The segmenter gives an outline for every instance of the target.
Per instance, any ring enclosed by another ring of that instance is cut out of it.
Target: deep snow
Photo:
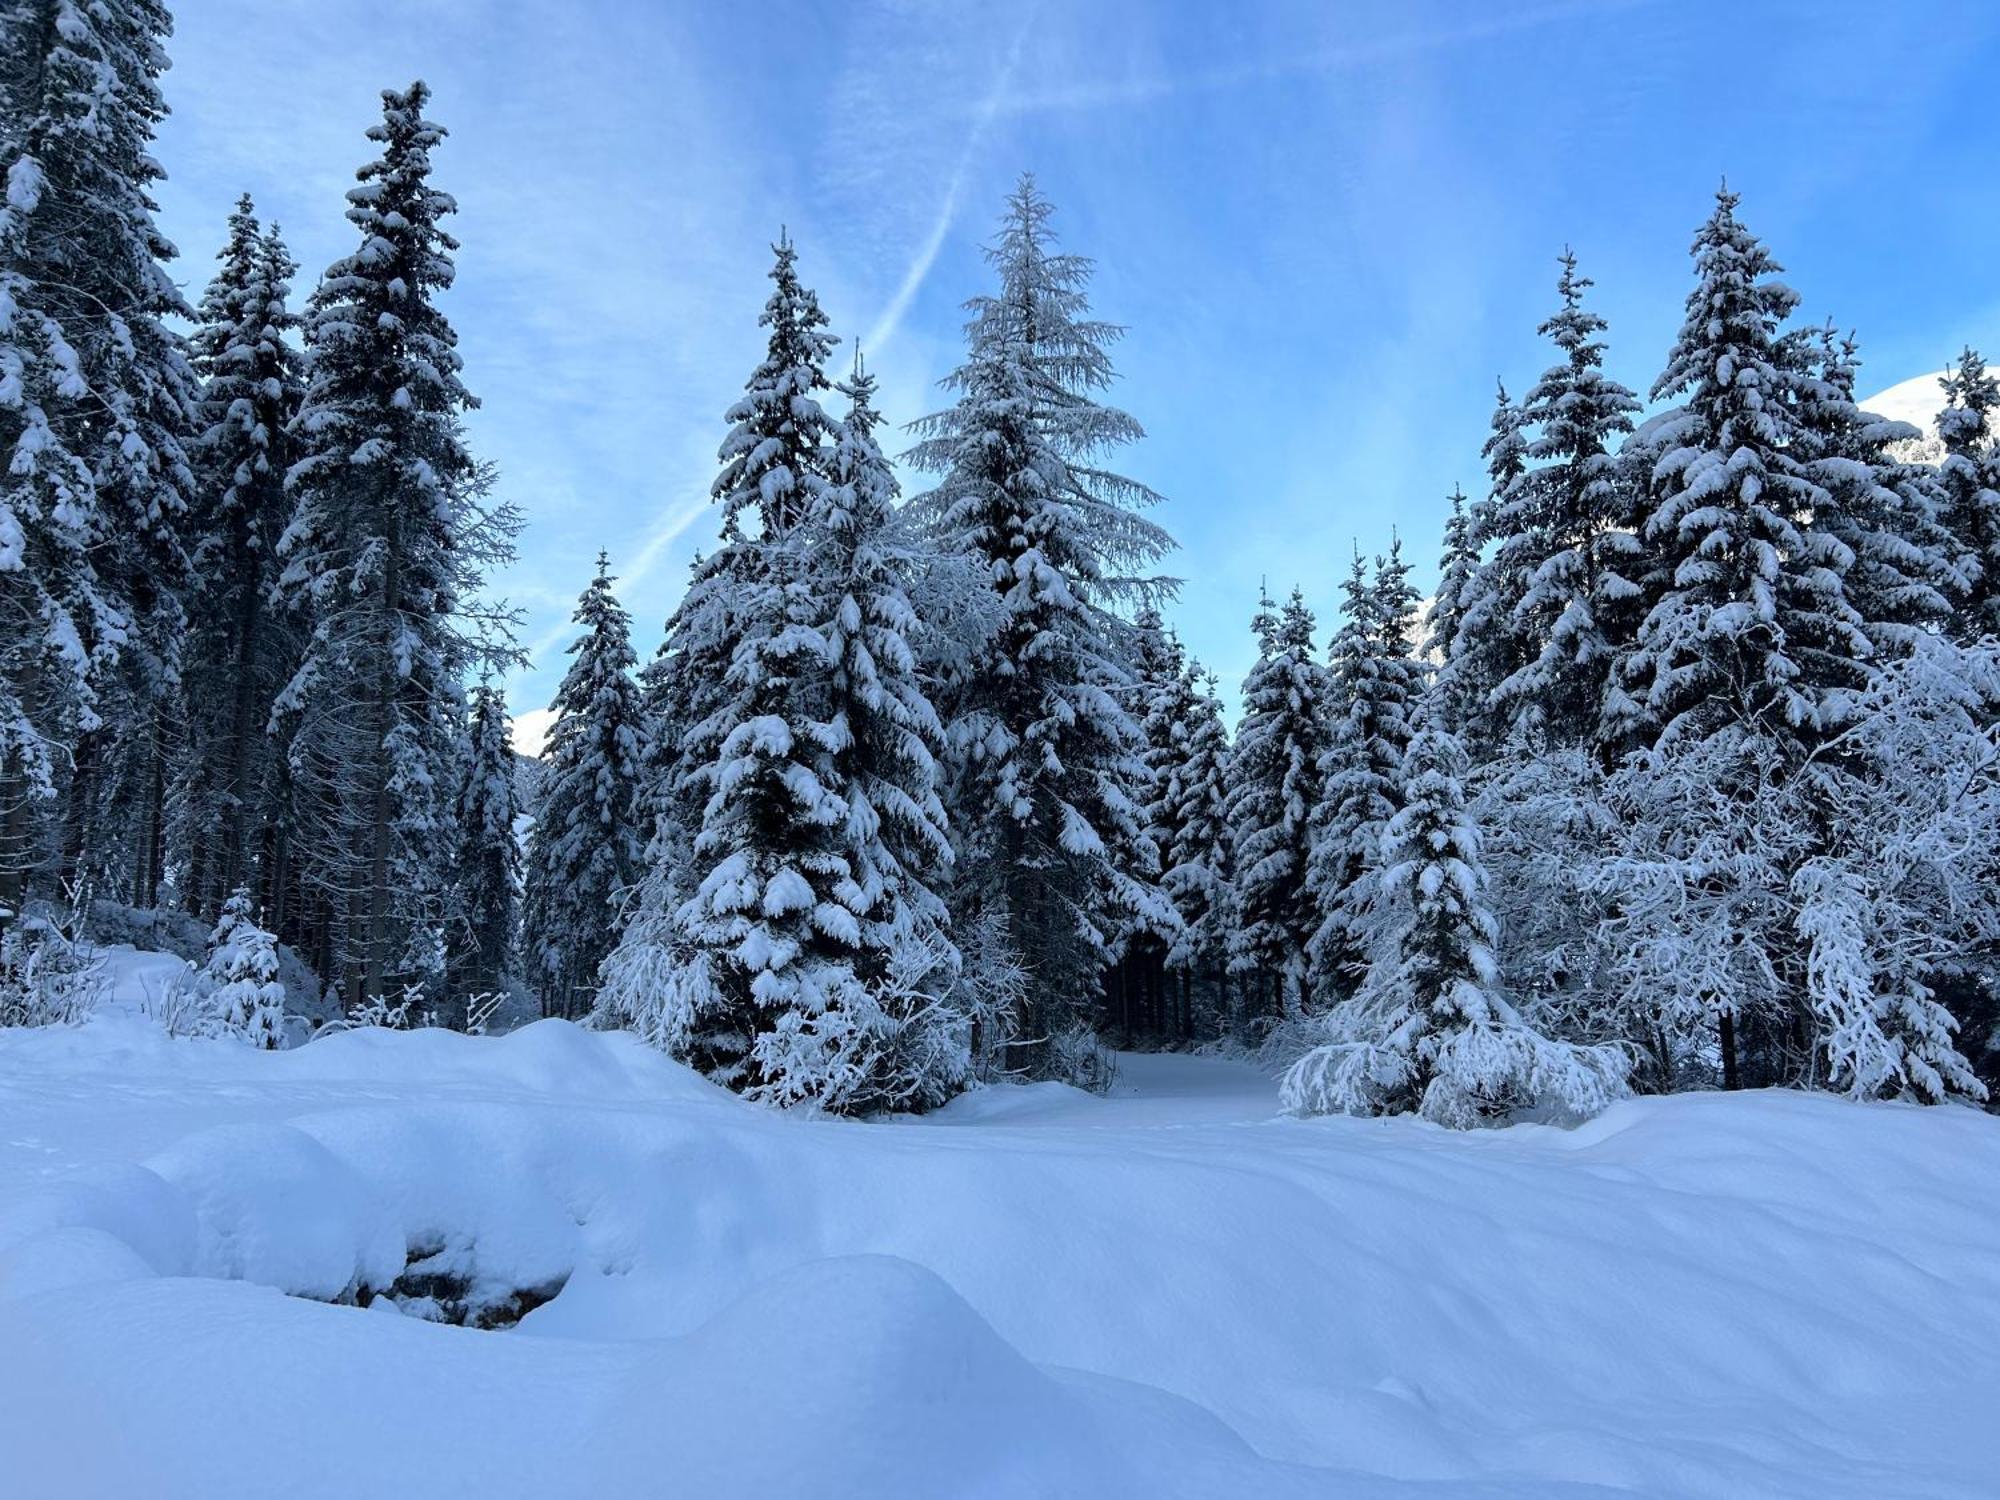
[[[1282,1120],[1269,1079],[1223,1060],[1127,1056],[1109,1099],[1049,1086],[978,1092],[926,1120],[875,1125],[796,1119],[743,1104],[627,1038],[543,1022],[501,1039],[356,1031],[278,1054],[169,1038],[123,1012],[75,1029],[0,1032],[0,1493],[28,1496],[680,1495],[1649,1496],[1975,1497],[1994,1493],[1991,1431],[2000,1367],[2000,1118],[1776,1093],[1628,1101],[1586,1127],[1454,1134],[1415,1121]],[[503,1333],[306,1300],[392,1279],[418,1242],[493,1293],[569,1277],[560,1295]]]

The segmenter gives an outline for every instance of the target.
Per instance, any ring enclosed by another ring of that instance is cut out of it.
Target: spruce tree
[[[595,576],[582,595],[573,618],[582,631],[570,648],[573,657],[551,705],[554,714],[542,758],[545,764],[543,793],[526,855],[522,937],[527,969],[546,1015],[576,1018],[589,1010],[600,966],[616,941],[620,908],[639,877],[645,855],[640,802],[648,734],[636,681],[628,615],[612,594],[607,556],[600,552]]]
[[[642,803],[647,843],[659,842],[647,859],[667,883],[689,866],[705,798],[695,780],[713,746],[694,749],[693,735],[728,702],[727,672],[742,631],[736,612],[758,597],[768,551],[819,498],[839,433],[819,398],[831,389],[825,366],[835,344],[814,292],[799,280],[796,247],[781,235],[768,277],[775,284],[758,321],[768,331],[766,351],[724,418],[730,425],[718,453],[721,467],[710,493],[722,513],[720,545],[692,564],[689,587],[669,619],[661,645],[640,675],[646,715],[653,732]],[[677,908],[683,891],[669,899],[661,889],[656,919]],[[746,531],[746,515],[758,523]]]
[[[1503,737],[1501,716],[1492,713],[1498,688],[1529,660],[1516,625],[1516,608],[1528,589],[1522,562],[1535,543],[1521,490],[1526,469],[1526,415],[1497,384],[1495,408],[1482,452],[1489,473],[1489,491],[1469,513],[1467,545],[1479,561],[1457,592],[1458,619],[1449,654],[1439,664],[1449,712],[1465,725],[1468,746],[1476,758],[1490,755]]]
[[[1322,1002],[1350,993],[1365,964],[1382,828],[1402,804],[1402,763],[1412,730],[1412,713],[1423,688],[1422,669],[1409,650],[1416,598],[1397,543],[1387,558],[1377,558],[1374,579],[1367,578],[1358,554],[1344,588],[1346,618],[1330,649],[1332,696],[1337,709],[1320,763],[1322,798],[1313,823],[1313,853],[1308,882],[1315,915],[1309,948],[1313,992]]]
[[[755,510],[766,538],[775,539],[792,530],[813,506],[816,489],[836,437],[836,425],[820,405],[820,394],[830,389],[825,364],[837,340],[824,331],[827,321],[814,293],[798,280],[796,247],[781,234],[770,276],[775,286],[758,323],[770,331],[766,355],[753,372],[743,397],[725,414],[732,426],[719,452],[723,466],[712,491],[722,510],[724,538],[738,535],[744,511]]]
[[[752,1050],[767,1098],[847,1110],[933,1106],[961,1090],[971,1064],[968,1018],[957,1009],[959,954],[950,937],[948,911],[937,889],[953,858],[946,813],[940,795],[945,732],[922,679],[919,652],[923,627],[909,594],[921,558],[897,505],[898,485],[875,437],[874,383],[857,358],[853,377],[839,388],[848,398],[820,503],[801,519],[808,624],[822,644],[822,661],[795,685],[819,779],[845,802],[845,816],[829,833],[846,878],[814,920],[818,938],[842,945],[828,956],[848,971],[843,982],[819,991],[820,1005],[795,1006],[778,1017]]]
[[[1950,591],[1964,577],[1955,562],[1953,540],[1937,515],[1935,488],[1923,466],[1896,458],[1894,448],[1919,436],[1909,424],[1888,421],[1860,409],[1856,403],[1857,347],[1854,338],[1838,336],[1830,324],[1795,338],[1797,449],[1826,500],[1810,517],[1810,532],[1825,551],[1828,565],[1843,576],[1844,592],[1868,639],[1867,661],[1877,666],[1912,649],[1916,636],[1939,627],[1951,613]]]
[[[1162,893],[1121,867],[1119,853],[1143,837],[1127,791],[1143,741],[1122,697],[1130,681],[1116,609],[1160,591],[1161,581],[1136,575],[1172,545],[1166,533],[1137,513],[1158,498],[1146,486],[1105,469],[1105,454],[1143,435],[1137,421],[1097,399],[1114,378],[1108,348],[1119,330],[1088,316],[1089,260],[1053,249],[1049,203],[1025,176],[1012,196],[988,258],[1001,280],[998,292],[971,300],[967,359],[946,381],[958,402],[919,423],[913,463],[939,476],[938,486],[918,501],[944,548],[974,560],[1000,606],[1000,622],[958,671],[950,693],[960,851],[956,906],[968,925],[1007,930],[1027,977],[1013,1029],[1008,1065],[1031,1075],[1060,1070],[1076,1049],[1063,1041],[1088,1027],[1085,1008],[1118,929],[1149,913],[1172,920]]]
[[[2000,634],[2000,456],[1994,440],[1993,413],[2000,408],[2000,385],[1977,352],[1967,347],[1942,382],[1946,405],[1936,420],[1944,455],[1938,467],[1941,519],[1955,541],[1961,573],[1951,631],[1965,642]]]
[[[1815,479],[1811,442],[1799,419],[1803,390],[1796,345],[1780,331],[1797,295],[1774,279],[1779,269],[1766,249],[1735,217],[1736,196],[1724,190],[1693,244],[1698,284],[1688,297],[1686,320],[1652,395],[1680,403],[1649,426],[1654,463],[1646,541],[1661,555],[1666,574],[1663,590],[1642,625],[1627,671],[1658,731],[1657,748],[1665,757],[1694,756],[1719,824],[1707,830],[1721,849],[1771,841],[1753,831],[1750,810],[1805,766],[1813,749],[1842,727],[1846,706],[1866,682],[1872,646],[1844,588],[1851,556],[1815,520],[1835,510],[1835,499]],[[1752,939],[1773,974],[1780,1007],[1789,1013],[1805,984],[1798,934],[1775,919]],[[1726,1082],[1733,1087],[1741,1078],[1737,1011],[1718,1005],[1716,1016]],[[1778,1067],[1780,1044],[1769,1036],[1756,1039],[1752,1060],[1763,1075]],[[1786,845],[1808,850],[1835,832],[1824,825],[1788,831]],[[1728,884],[1733,864],[1719,856],[1708,881]],[[1802,1024],[1794,1013],[1767,1017],[1779,1029]]]
[[[1165,873],[1164,854],[1173,837],[1174,774],[1183,754],[1176,738],[1184,726],[1185,650],[1152,604],[1141,607],[1133,623],[1129,708],[1141,731],[1144,747],[1127,794],[1137,811],[1141,839],[1121,851],[1122,862],[1135,879],[1149,885],[1161,885]],[[1161,1032],[1166,1029],[1165,964],[1178,936],[1178,924],[1161,920],[1163,914],[1153,910],[1129,921],[1116,939],[1119,961],[1107,977],[1108,1007],[1127,1031]]]
[[[755,1086],[750,1053],[761,1026],[740,971],[721,958],[714,973],[689,955],[730,922],[702,924],[690,909],[726,835],[704,836],[715,795],[715,767],[742,716],[782,706],[783,687],[769,683],[757,653],[793,624],[786,585],[803,576],[803,553],[795,521],[823,501],[836,431],[818,397],[830,388],[824,365],[834,345],[814,293],[798,279],[796,248],[781,235],[769,276],[774,285],[758,323],[768,331],[765,353],[724,418],[730,425],[717,454],[721,467],[710,493],[722,514],[720,545],[693,565],[688,589],[670,617],[661,646],[641,675],[644,712],[653,736],[639,808],[646,839],[642,877],[628,909],[619,942],[603,968],[599,1012],[733,1087]],[[776,822],[759,833],[781,838],[785,799],[768,804]]]
[[[1231,747],[1214,679],[1190,659],[1184,670],[1179,705],[1181,719],[1172,739],[1180,755],[1170,773],[1163,808],[1162,881],[1180,921],[1167,966],[1181,978],[1181,1034],[1210,1034],[1221,1017],[1211,1012],[1196,1012],[1196,996],[1223,981],[1227,963],[1227,941],[1233,918],[1231,895],[1233,860],[1227,808],[1231,771]]]
[[[0,673],[0,911],[18,911],[29,871],[50,844],[47,816],[59,786],[65,797],[59,850],[65,871],[112,875],[132,895],[150,902],[160,874],[165,741],[180,649],[179,593],[186,579],[181,527],[193,476],[182,443],[191,425],[195,380],[167,319],[189,312],[162,265],[176,253],[154,225],[152,134],[167,112],[158,85],[171,21],[157,0],[109,0],[83,8],[60,0],[20,0],[0,13],[0,309]]]
[[[970,1023],[959,1004],[959,959],[938,885],[953,858],[939,786],[944,730],[921,680],[921,621],[909,595],[922,552],[896,504],[896,480],[875,439],[874,382],[856,362],[845,419],[824,424],[815,397],[827,348],[811,293],[796,285],[789,248],[781,246],[770,355],[736,409],[717,501],[740,516],[756,493],[788,494],[794,502],[762,511],[755,535],[726,520],[724,548],[701,569],[648,679],[671,722],[689,723],[674,794],[663,805],[631,923],[605,966],[600,1010],[732,1086],[775,1103],[845,1111],[933,1106],[964,1086],[970,1065]],[[769,485],[744,478],[743,454],[774,454],[782,444],[741,438],[761,409],[794,413],[782,478]],[[664,866],[697,799],[686,882]],[[722,657],[719,691],[676,684],[692,664]],[[780,391],[775,408],[757,392]]]
[[[217,1033],[240,1039],[259,1049],[276,1050],[284,1045],[285,990],[280,978],[276,937],[258,923],[249,890],[240,887],[227,898],[207,942],[205,959],[199,978],[209,1023]]]
[[[1826,506],[1827,494],[1810,476],[1794,413],[1796,388],[1779,329],[1796,304],[1796,294],[1774,279],[1780,267],[1734,216],[1738,197],[1724,189],[1693,247],[1698,285],[1688,296],[1686,321],[1652,393],[1655,399],[1680,398],[1674,414],[1660,425],[1647,541],[1672,561],[1671,582],[1641,627],[1632,666],[1665,741],[1732,730],[1796,746],[1818,732],[1827,686],[1841,682],[1870,648],[1844,593],[1842,576],[1807,531],[1808,518]]]
[[[1458,674],[1451,669],[1481,563],[1474,535],[1474,517],[1468,513],[1462,489],[1456,487],[1450,496],[1451,512],[1446,521],[1439,566],[1440,580],[1425,623],[1424,653],[1434,666],[1439,687],[1440,711],[1455,729],[1462,728],[1476,706],[1467,701]]]
[[[275,844],[284,835],[283,776],[269,727],[272,705],[290,675],[298,645],[295,622],[271,604],[278,572],[277,549],[291,511],[284,480],[289,463],[290,427],[304,393],[297,354],[290,342],[299,324],[286,303],[295,266],[276,230],[260,227],[247,194],[231,216],[220,268],[204,295],[192,352],[203,383],[195,452],[201,480],[190,526],[195,585],[189,600],[189,647],[184,675],[188,722],[184,752],[190,788],[178,827],[190,858],[184,901],[195,911],[211,911],[256,873],[266,909],[281,926],[283,905]]]
[[[483,681],[471,693],[467,743],[452,819],[458,833],[452,873],[455,923],[447,988],[452,1020],[462,1019],[461,1006],[467,998],[500,993],[512,968],[521,859],[515,828],[521,810],[516,784],[516,754],[511,744],[505,701],[498,687]]]
[[[1535,432],[1524,453],[1531,465],[1515,489],[1520,501],[1502,512],[1518,529],[1499,543],[1498,564],[1526,583],[1513,610],[1513,631],[1525,661],[1495,689],[1510,721],[1530,727],[1542,741],[1566,747],[1604,742],[1609,696],[1618,690],[1617,672],[1639,622],[1635,613],[1639,544],[1633,503],[1623,490],[1614,449],[1640,405],[1630,391],[1602,373],[1604,319],[1582,307],[1583,294],[1593,283],[1578,274],[1574,255],[1565,249],[1558,284],[1561,307],[1537,330],[1553,342],[1564,358],[1541,377],[1523,402],[1521,417]]]
[[[484,506],[489,477],[465,447],[462,416],[475,402],[462,382],[456,337],[435,299],[452,284],[455,242],[441,225],[455,203],[430,183],[431,153],[445,132],[422,115],[430,91],[421,82],[383,95],[383,121],[368,131],[382,155],[359,171],[346,215],[362,235],[357,251],[328,268],[305,321],[311,378],[293,430],[299,453],[287,477],[296,509],[279,545],[284,594],[309,624],[300,664],[278,702],[291,727],[290,755],[303,875],[313,895],[316,958],[353,1006],[397,998],[410,986],[434,986],[441,977],[448,914],[443,880],[466,676],[514,659],[503,635],[509,618],[476,605],[486,568],[512,556],[513,513]]]
[[[1258,659],[1245,679],[1226,810],[1234,870],[1228,968],[1245,983],[1246,1022],[1266,1022],[1297,1014],[1306,1001],[1307,945],[1319,920],[1307,877],[1312,848],[1312,820],[1320,793],[1321,764],[1328,738],[1329,678],[1313,656],[1313,616],[1296,589],[1281,613],[1264,596],[1252,624],[1259,641]]]

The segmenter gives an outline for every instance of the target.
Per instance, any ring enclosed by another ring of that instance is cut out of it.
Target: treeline
[[[1448,1123],[1589,1112],[1623,1091],[1789,1083],[1907,1099],[1983,1098],[1994,1074],[2000,475],[1989,419],[2000,389],[1970,351],[1944,383],[1938,453],[1856,406],[1854,341],[1792,322],[1797,300],[1725,191],[1697,235],[1686,320],[1645,406],[1605,371],[1605,332],[1572,256],[1561,259],[1548,369],[1517,402],[1500,393],[1476,499],[1456,495],[1428,610],[1399,547],[1350,569],[1326,649],[1303,591],[1256,608],[1257,654],[1232,738],[1213,683],[1162,619],[1170,538],[1143,514],[1158,497],[1114,466],[1139,424],[1106,402],[1117,330],[1089,310],[1090,261],[1058,249],[1047,202],[1025,177],[1005,208],[943,409],[915,423],[904,499],[860,355],[843,360],[788,240],[775,246],[765,354],[721,424],[718,538],[642,667],[604,559],[586,590],[531,808],[524,808],[497,678],[518,662],[508,612],[480,601],[518,526],[463,438],[470,397],[437,296],[452,282],[451,199],[432,185],[424,87],[390,93],[347,211],[359,240],[294,315],[286,249],[243,202],[199,310],[180,305],[148,200],[166,13],[146,0],[109,0],[85,13],[33,2],[0,16],[7,206],[0,210],[0,598],[0,883],[7,985],[31,984],[46,905],[107,899],[219,917],[269,1033],[267,934],[296,951],[350,1016],[463,1025],[517,988],[548,1013],[628,1028],[756,1098],[850,1112],[932,1107],[981,1077],[1105,1078],[1104,1044],[1233,1043],[1282,1065],[1295,1110],[1420,1111]]]
[[[0,147],[9,187],[0,227],[0,623],[0,890],[7,983],[29,983],[50,925],[31,917],[35,902],[180,906],[213,921],[238,892],[351,1009],[421,991],[449,1017],[451,998],[497,980],[486,848],[459,834],[495,774],[511,774],[503,740],[478,733],[486,700],[466,687],[516,662],[506,613],[481,608],[484,571],[510,556],[514,516],[485,502],[491,477],[464,444],[462,416],[471,407],[451,329],[434,300],[452,281],[451,199],[430,184],[430,154],[444,133],[424,117],[425,87],[386,93],[372,160],[347,196],[357,249],[328,268],[301,312],[289,303],[295,266],[276,228],[260,225],[246,197],[230,220],[217,274],[197,307],[188,307],[162,266],[174,253],[153,225],[151,134],[166,112],[159,88],[169,16],[152,0],[113,0],[87,7],[33,0],[0,13]]]

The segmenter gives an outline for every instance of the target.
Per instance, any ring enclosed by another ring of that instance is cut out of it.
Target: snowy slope
[[[1939,386],[1945,372],[1939,371],[1915,377],[1898,383],[1858,402],[1862,409],[1892,420],[1910,423],[1926,436],[1932,435],[1938,413],[1944,408],[1945,399]]]
[[[1968,1111],[1856,1106],[1791,1093],[1631,1101],[1575,1133],[1535,1127],[1458,1136],[1418,1123],[1279,1120],[1268,1080],[1226,1061],[1131,1056],[1107,1100],[1052,1086],[974,1094],[928,1121],[876,1125],[810,1121],[749,1107],[632,1042],[548,1021],[502,1039],[361,1032],[270,1055],[218,1042],[170,1042],[128,1016],[74,1030],[0,1033],[0,1447],[23,1495],[1352,1496],[1982,1496],[1992,1494],[1990,1426],[2000,1362],[2000,1120]],[[358,1279],[384,1284],[420,1242],[492,1290],[569,1280],[513,1331],[482,1332],[321,1302]]]

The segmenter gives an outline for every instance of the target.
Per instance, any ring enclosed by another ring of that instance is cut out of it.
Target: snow
[[[1950,371],[1946,370],[1916,376],[1899,382],[1856,403],[1862,410],[1893,421],[1907,422],[1925,436],[1934,435],[1936,418],[1947,403],[1939,384]]]
[[[1869,1105],[1780,1091],[1623,1101],[1587,1125],[1455,1133],[1410,1120],[1280,1119],[1271,1079],[1228,1059],[1126,1054],[1105,1097],[1054,1084],[975,1091],[926,1119],[874,1124],[803,1118],[747,1105],[630,1038],[547,1020],[500,1038],[353,1030],[272,1054],[220,1039],[170,1040],[131,1005],[140,960],[113,955],[120,1002],[82,1027],[0,1032],[0,1438],[14,1492],[39,1496],[459,1494],[1378,1496],[1978,1496],[1991,1493],[1990,1403],[2000,1384],[2000,1120],[1967,1109]],[[568,1280],[510,1331],[483,1332],[314,1300],[391,1278],[420,1244],[491,1294]]]

